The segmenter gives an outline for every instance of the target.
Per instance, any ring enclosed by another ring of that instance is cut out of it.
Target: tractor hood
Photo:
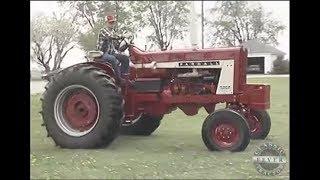
[[[221,48],[216,48],[194,49],[187,49],[171,50],[154,52],[150,52],[144,51],[134,46],[129,49],[131,62],[135,64],[156,62],[165,62],[188,61],[195,61],[219,59],[219,60],[226,59],[237,59],[243,55],[247,56],[247,51],[243,47]]]

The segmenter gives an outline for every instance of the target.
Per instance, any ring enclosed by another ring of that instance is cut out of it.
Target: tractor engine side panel
[[[180,108],[187,115],[196,115],[200,107],[204,107],[209,114],[215,110],[215,104],[228,102],[231,103],[239,102],[248,105],[253,108],[260,109],[265,109],[269,107],[268,86],[259,86],[260,89],[246,85],[247,51],[241,48],[232,48],[230,49],[216,49],[193,51],[183,51],[183,53],[174,54],[173,52],[149,53],[144,56],[140,54],[134,55],[135,60],[130,70],[132,80],[138,80],[137,87],[141,87],[149,82],[142,82],[148,79],[152,81],[149,88],[129,89],[128,100],[131,104],[126,105],[126,117],[134,117],[142,113],[147,113],[157,115],[161,115],[169,113],[176,108]]]
[[[218,61],[223,62],[222,65],[229,60],[233,60],[233,72],[231,72],[231,68],[226,68],[222,73],[226,78],[221,78],[221,89],[219,89],[217,93],[223,94],[224,92],[230,94],[237,93],[241,92],[241,85],[246,83],[246,52],[241,48],[229,48],[223,49],[208,49],[192,51],[180,50],[163,52],[159,53],[146,53],[145,55],[141,54],[133,53],[131,54],[131,58],[134,63],[132,66],[135,72],[135,77],[140,78],[160,78],[169,80],[172,76],[171,70],[174,69],[194,69],[192,68],[203,69],[208,68],[208,66],[202,66],[198,64],[202,63],[206,63],[212,61]],[[197,65],[192,67],[188,66],[188,63],[198,63]],[[213,68],[221,68],[221,65],[216,67],[210,67]],[[226,74],[226,69],[230,69]],[[233,82],[229,85],[231,80]]]

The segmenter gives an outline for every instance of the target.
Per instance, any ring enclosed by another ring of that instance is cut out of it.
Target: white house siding
[[[266,74],[272,71],[273,65],[273,61],[276,60],[277,56],[269,53],[248,53],[248,57],[264,57],[264,74]]]
[[[277,56],[272,54],[270,54],[266,56],[265,61],[265,74],[268,73],[270,73],[272,71],[273,65],[273,61],[277,59]]]

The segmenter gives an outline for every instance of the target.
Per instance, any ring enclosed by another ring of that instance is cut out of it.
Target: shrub
[[[278,59],[274,61],[273,64],[273,68],[271,74],[289,74],[289,69],[290,63],[289,65],[289,60],[284,60]]]

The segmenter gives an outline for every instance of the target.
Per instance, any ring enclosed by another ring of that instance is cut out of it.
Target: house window
[[[247,74],[264,74],[265,58],[266,57],[248,57],[247,66]]]

